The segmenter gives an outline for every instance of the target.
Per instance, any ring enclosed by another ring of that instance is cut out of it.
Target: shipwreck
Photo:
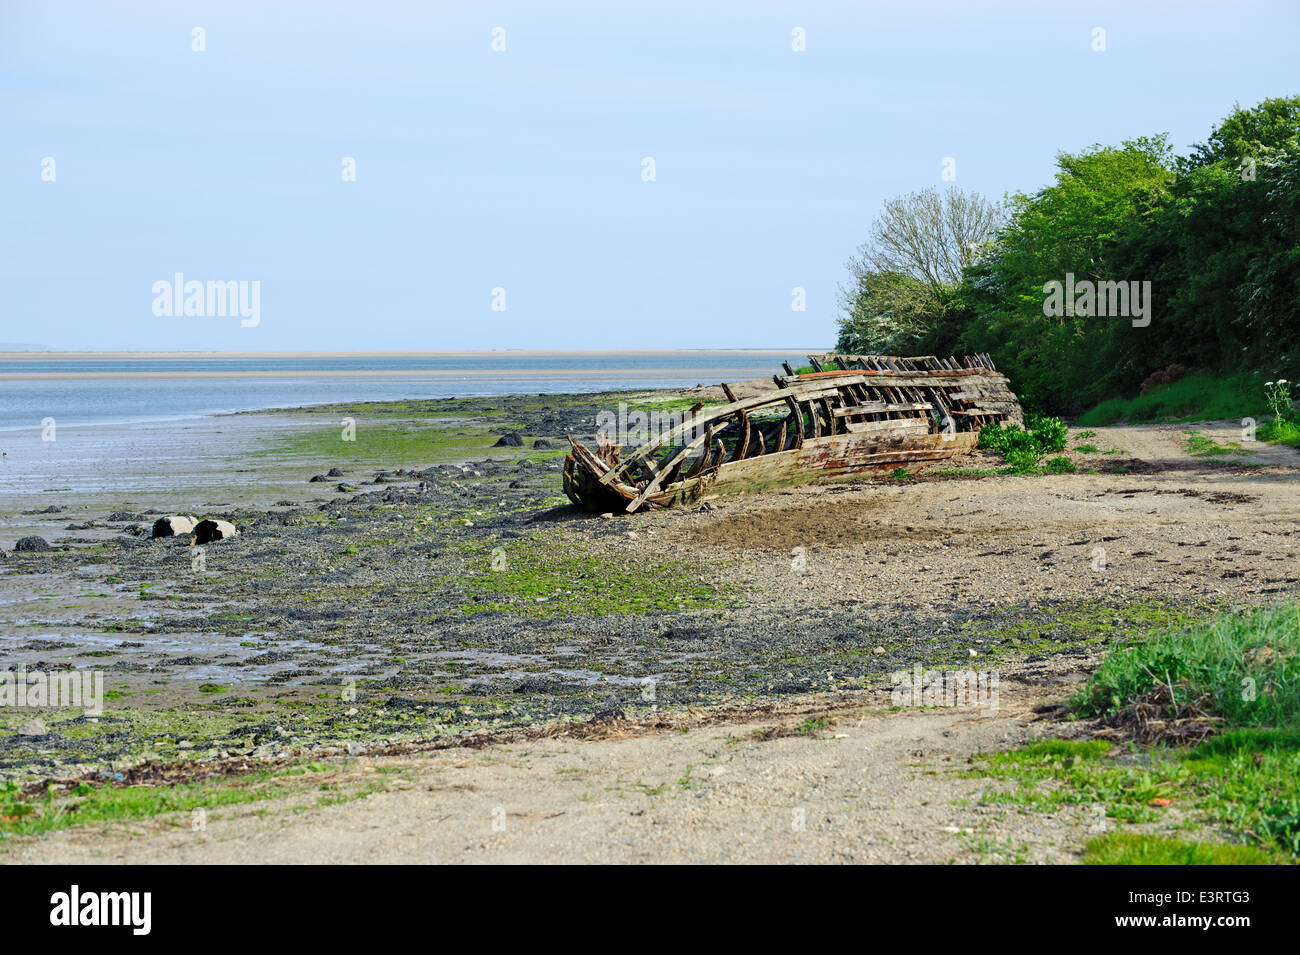
[[[798,375],[786,362],[784,375],[773,376],[775,388],[742,399],[725,383],[726,404],[692,406],[677,424],[629,446],[602,432],[593,450],[574,439],[563,466],[564,491],[573,503],[590,512],[636,511],[704,500],[716,496],[902,469],[912,470],[973,450],[983,425],[1023,421],[1019,402],[987,354],[955,358],[831,354],[808,357],[814,371]]]

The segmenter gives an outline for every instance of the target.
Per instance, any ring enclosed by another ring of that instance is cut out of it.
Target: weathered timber
[[[597,454],[572,439],[573,449],[564,462],[564,487],[572,502],[597,512],[669,506],[716,496],[907,467],[909,471],[974,449],[980,427],[992,422],[1023,421],[1018,400],[986,354],[956,358],[843,355],[808,356],[813,373],[774,376],[774,389],[742,400],[724,383],[725,406],[692,406],[685,420],[641,447],[625,449],[601,435]]]

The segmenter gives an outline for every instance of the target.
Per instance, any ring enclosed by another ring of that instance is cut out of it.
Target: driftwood
[[[664,507],[722,494],[748,492],[851,475],[923,466],[973,449],[984,424],[1023,421],[1019,401],[987,355],[950,358],[827,354],[809,357],[814,373],[774,376],[774,390],[741,400],[724,384],[728,404],[711,407],[694,406],[682,421],[631,451],[600,434],[595,454],[574,439],[564,465],[564,489],[572,502],[595,512]]]

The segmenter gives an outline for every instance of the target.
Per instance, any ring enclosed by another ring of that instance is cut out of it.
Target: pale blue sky
[[[1048,182],[1055,152],[1167,130],[1179,150],[1202,138],[1233,103],[1296,93],[1300,6],[1291,2],[1195,3],[407,3],[76,3],[0,0],[0,340],[69,349],[356,349],[736,347],[820,346],[834,340],[835,291],[882,198],[941,183],[942,158],[956,158],[957,185],[994,196]],[[261,323],[252,329],[228,318],[155,318],[151,285],[180,270],[188,279],[261,281]],[[341,182],[342,157],[356,157],[357,182]],[[807,289],[807,312],[791,311],[792,287]],[[492,288],[505,287],[507,311],[491,311]],[[42,158],[55,158],[56,182],[41,182]],[[791,51],[793,28],[806,29],[807,52]],[[644,156],[655,158],[657,182],[641,181]],[[206,52],[191,51],[192,28],[206,30]],[[1093,27],[1106,29],[1106,52],[1091,50]],[[506,52],[491,50],[493,27],[505,28]]]

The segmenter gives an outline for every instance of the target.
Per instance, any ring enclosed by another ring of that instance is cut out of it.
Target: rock
[[[518,434],[510,433],[501,436],[494,446],[521,447],[523,443],[521,438]]]
[[[32,535],[21,538],[15,543],[14,552],[47,552],[52,550],[51,546],[43,537]]]
[[[340,468],[332,467],[327,473],[327,477],[340,477],[344,476],[344,472]]]
[[[141,516],[132,512],[123,510],[111,512],[107,519],[110,522],[129,522],[141,520]]]
[[[358,489],[356,487],[340,481],[336,489],[340,492],[354,492]]]
[[[39,719],[33,718],[20,725],[17,731],[18,735],[23,736],[42,736],[47,735],[49,731],[46,725]]]
[[[533,446],[534,449],[550,449],[554,446],[547,439],[543,438],[534,439]]]
[[[155,538],[168,537],[192,533],[195,529],[195,520],[191,517],[179,515],[172,515],[159,518],[154,522],[151,536]]]
[[[195,543],[200,545],[219,540],[233,538],[239,532],[231,522],[220,520],[204,519],[194,528],[196,536]]]
[[[309,479],[309,483],[321,483],[326,482],[330,479],[324,474],[317,474]]]

